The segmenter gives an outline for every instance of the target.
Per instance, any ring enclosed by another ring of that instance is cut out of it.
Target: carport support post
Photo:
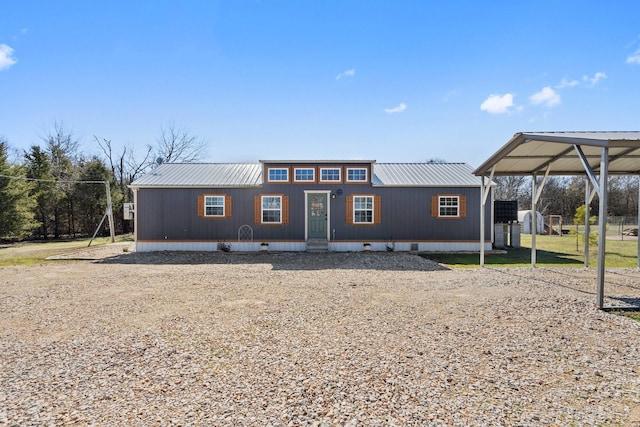
[[[638,227],[637,238],[638,236],[637,243],[638,247],[637,258],[637,266],[640,270],[640,176],[638,176],[639,191],[638,202]]]
[[[485,242],[485,229],[486,203],[491,187],[495,171],[495,166],[493,166],[487,182],[485,184],[485,176],[482,174],[481,180],[481,184],[480,223],[480,267],[484,267],[485,261],[485,252],[484,248]],[[493,195],[492,193],[491,208],[491,240],[493,243],[494,238],[493,233]]]
[[[485,228],[484,224],[485,220],[485,199],[484,195],[485,191],[485,178],[484,174],[481,178],[481,192],[480,215],[480,267],[484,267],[485,259],[484,241],[485,239]]]
[[[589,220],[590,218],[590,182],[587,176],[585,184],[585,216],[584,239],[584,267],[587,268],[589,267],[589,246],[590,224]]]
[[[604,287],[606,232],[608,206],[608,148],[603,146],[601,156],[599,185],[600,189],[599,194],[600,198],[599,203],[599,225],[598,248],[598,260],[597,283],[597,307],[602,310],[604,303]]]
[[[536,268],[536,245],[537,223],[537,200],[536,196],[537,192],[536,186],[537,182],[536,183],[537,178],[536,173],[533,173],[532,178],[532,190],[531,213],[531,266]]]

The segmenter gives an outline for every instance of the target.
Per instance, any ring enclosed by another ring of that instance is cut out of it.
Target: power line
[[[77,180],[51,180],[18,176],[13,176],[0,174],[0,178],[19,179],[27,181],[48,182],[57,184],[62,183],[70,183],[97,184],[106,185],[107,207],[105,213],[92,238],[89,243],[90,246],[105,218],[108,218],[111,238],[111,242],[115,243],[115,233],[111,198],[109,181]]]
[[[106,181],[82,180],[52,180],[35,178],[31,178],[19,176],[4,175],[0,174],[0,178],[19,179],[27,181],[47,182],[56,183],[75,183],[98,184],[105,184]]]

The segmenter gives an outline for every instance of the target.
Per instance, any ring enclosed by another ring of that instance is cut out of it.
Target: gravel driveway
[[[449,270],[412,254],[388,253],[354,254],[123,253],[96,261],[58,261],[32,266],[0,268],[0,425],[111,425],[314,426],[497,425],[640,425],[640,322],[595,309],[595,270],[538,268]],[[607,294],[638,298],[640,294],[640,272],[631,269],[607,271]]]

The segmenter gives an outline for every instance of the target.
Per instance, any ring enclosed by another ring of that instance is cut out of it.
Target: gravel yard
[[[449,270],[416,255],[396,253],[291,254],[185,253],[123,253],[121,246],[98,261],[51,261],[42,265],[0,268],[0,425],[103,425],[322,426],[631,425],[640,425],[640,322],[595,309],[595,270],[538,268]],[[607,271],[607,295],[640,298],[640,271],[620,269]]]

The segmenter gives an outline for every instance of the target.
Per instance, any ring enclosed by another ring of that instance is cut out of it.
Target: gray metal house
[[[481,179],[473,175],[471,166],[461,163],[377,163],[373,161],[292,161],[288,160],[241,164],[162,164],[130,185],[134,193],[136,251],[181,250],[215,251],[222,242],[233,251],[256,251],[268,245],[268,250],[285,251],[327,250],[334,251],[362,251],[369,242],[372,250],[467,251],[480,249],[480,221]],[[491,235],[491,202],[485,208],[485,235]],[[491,249],[491,240],[484,241],[485,249]]]

